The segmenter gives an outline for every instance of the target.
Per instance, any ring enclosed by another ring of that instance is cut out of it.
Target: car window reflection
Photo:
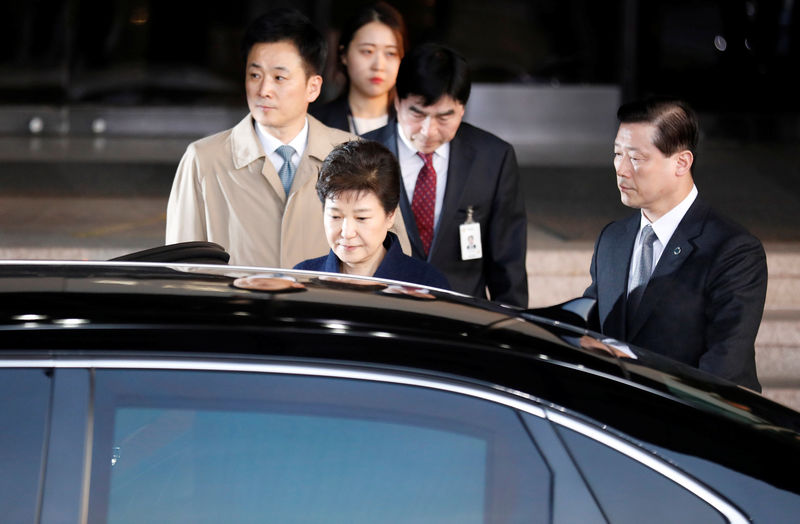
[[[402,385],[320,377],[211,372],[106,370],[97,372],[96,401],[90,520],[117,522],[260,522],[266,515],[273,522],[506,522],[511,521],[548,522],[549,471],[513,409],[457,394]]]

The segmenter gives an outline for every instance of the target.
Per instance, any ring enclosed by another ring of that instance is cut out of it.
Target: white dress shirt
[[[642,212],[641,217],[639,230],[635,239],[629,272],[628,283],[628,294],[631,290],[633,285],[634,270],[638,267],[641,256],[642,247],[640,241],[643,228],[648,224],[650,224],[657,237],[653,244],[653,259],[652,270],[654,271],[666,246],[686,213],[695,200],[698,194],[697,188],[694,184],[689,194],[676,206],[667,213],[654,222],[650,222]]]
[[[296,170],[307,145],[309,124],[306,117],[304,126],[301,130],[289,143],[285,144],[266,131],[260,124],[256,122],[256,132],[268,159],[278,173],[283,165],[284,161],[283,157],[276,152],[277,148],[283,145],[291,146],[295,152],[290,159]]]
[[[404,134],[402,127],[397,123],[397,132],[400,139],[398,146],[398,160],[400,165],[404,185],[409,202],[412,203],[414,190],[419,173],[424,164],[423,160],[417,155],[418,151]],[[450,146],[449,141],[435,150],[433,156],[433,165],[437,175],[436,180],[436,195],[434,215],[434,235],[438,227],[438,223],[446,188]]]

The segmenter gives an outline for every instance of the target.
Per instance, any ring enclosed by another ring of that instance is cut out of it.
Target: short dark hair
[[[302,59],[306,76],[321,75],[324,68],[327,56],[327,45],[325,39],[307,17],[295,9],[287,8],[276,8],[263,14],[251,22],[244,34],[241,50],[245,63],[253,46],[258,43],[272,43],[288,41],[294,44]]]
[[[399,202],[401,177],[399,164],[392,152],[378,142],[366,140],[353,140],[341,144],[335,147],[322,163],[316,187],[318,196],[323,205],[327,198],[337,198],[341,193],[350,191],[375,193],[387,215],[397,208]]]
[[[687,102],[676,98],[658,97],[653,97],[635,101],[624,104],[618,109],[617,116],[621,123],[646,123],[654,125],[657,130],[652,142],[664,155],[669,156],[683,150],[689,150],[695,156],[699,135],[699,125],[697,115]]]
[[[416,47],[410,51],[403,60],[399,68],[396,86],[398,96],[401,100],[414,95],[422,97],[426,106],[434,104],[444,96],[448,95],[465,106],[470,95],[471,83],[468,65],[465,58],[454,50],[441,44],[427,43]]]

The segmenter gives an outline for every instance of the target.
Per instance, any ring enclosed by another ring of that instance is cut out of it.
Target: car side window
[[[34,522],[36,519],[42,468],[43,454],[50,400],[51,376],[43,369],[1,369],[0,374],[0,418],[2,425],[0,432],[0,474],[0,519],[4,522]]]
[[[514,409],[479,398],[443,390],[381,381],[288,374],[225,372],[100,370],[96,373],[92,475],[89,505],[89,522],[260,522],[266,517],[275,522],[402,522],[505,523],[550,522],[551,473]]]
[[[631,524],[645,522],[652,524],[681,522],[688,523],[708,524],[729,522],[714,507],[684,487],[658,472],[609,446],[563,426],[556,425],[557,430],[602,509],[610,522]]]

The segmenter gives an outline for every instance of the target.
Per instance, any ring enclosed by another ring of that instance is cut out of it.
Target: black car
[[[536,311],[522,311],[439,290],[393,282],[320,274],[208,265],[128,263],[0,262],[0,521],[17,523],[308,522],[518,523],[793,522],[800,514],[800,415],[753,392],[641,350],[607,340],[581,326],[575,305]]]

